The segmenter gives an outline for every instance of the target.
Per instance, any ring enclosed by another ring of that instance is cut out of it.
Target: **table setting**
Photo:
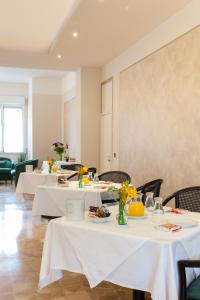
[[[118,205],[108,207],[100,205],[90,205],[88,211],[83,212],[83,206],[70,206],[63,217],[53,220],[48,225],[44,245],[40,272],[39,289],[63,277],[63,270],[85,274],[91,288],[95,287],[104,280],[132,289],[150,292],[153,300],[178,300],[179,290],[178,280],[177,261],[181,259],[200,259],[200,248],[195,246],[200,243],[200,214],[183,210],[178,210],[167,207],[162,207],[162,202],[160,197],[153,199],[151,194],[147,195],[145,205],[141,203],[142,195],[137,193],[133,187],[129,187],[127,183],[123,183],[118,189],[120,197]],[[187,273],[188,283],[200,274],[195,269],[190,269]]]
[[[63,180],[63,181],[53,185],[41,185],[36,188],[35,196],[33,202],[32,213],[33,217],[45,215],[52,216],[62,216],[66,215],[67,204],[67,200],[74,200],[84,199],[84,204],[85,210],[89,210],[90,206],[102,206],[102,200],[107,197],[107,191],[109,187],[114,186],[120,185],[109,182],[109,184],[105,184],[105,182],[93,182],[85,183],[83,182],[80,188],[80,181],[69,181]]]
[[[16,189],[16,194],[21,194],[25,193],[30,194],[35,194],[37,187],[38,186],[42,185],[47,184],[51,181],[51,178],[56,184],[59,177],[64,176],[65,180],[76,172],[75,171],[67,170],[56,170],[56,171],[49,174],[49,172],[41,170],[42,169],[35,169],[34,171],[30,172],[21,172],[19,178]]]
[[[41,266],[39,286],[41,288],[61,278],[64,270],[85,274],[91,288],[96,286],[104,280],[126,287],[150,292],[153,299],[158,300],[178,299],[178,285],[177,262],[179,259],[200,258],[200,250],[194,246],[200,243],[200,214],[187,212],[189,218],[195,219],[197,222],[196,226],[185,228],[175,231],[168,230],[168,231],[157,230],[158,224],[152,221],[152,213],[145,210],[147,217],[144,219],[128,219],[127,225],[118,225],[118,206],[115,206],[107,208],[110,214],[107,218],[107,221],[99,222],[94,222],[94,216],[91,216],[91,212],[85,212],[85,218],[75,222],[68,219],[67,216],[51,221],[48,225],[44,246]],[[188,274],[188,280],[192,280],[196,274],[193,269]],[[102,217],[96,216],[97,220]],[[90,209],[94,211],[94,207]]]

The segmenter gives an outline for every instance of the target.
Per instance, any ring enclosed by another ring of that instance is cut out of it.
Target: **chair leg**
[[[140,290],[135,290],[134,288],[133,293],[133,300],[145,300],[145,292]]]

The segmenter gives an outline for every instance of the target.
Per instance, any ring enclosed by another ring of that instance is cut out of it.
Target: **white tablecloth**
[[[18,183],[16,189],[16,193],[19,194],[27,193],[28,194],[35,194],[37,186],[46,184],[45,183],[45,182],[47,175],[50,175],[46,172],[38,173],[32,172],[34,173],[27,173],[23,172],[22,174],[21,172],[18,181]],[[63,174],[55,174],[57,175],[51,174],[51,176],[64,176],[68,177],[72,175],[75,172],[70,170],[67,173]]]
[[[40,275],[39,287],[41,288],[59,279],[63,276],[63,270],[67,270],[84,274],[87,278],[91,287],[94,287],[104,280],[129,288],[142,290],[150,292],[154,300],[178,300],[178,284],[177,261],[181,259],[200,259],[200,227],[188,228],[175,233],[159,231],[155,229],[153,224],[150,219],[142,220],[129,220],[128,226],[117,226],[115,218],[116,212],[114,207],[111,222],[101,224],[97,224],[87,220],[79,222],[73,222],[67,221],[66,217],[53,220],[48,224],[43,251]],[[200,221],[200,214],[191,214],[196,216]],[[190,277],[194,275],[194,271],[190,270]]]
[[[88,210],[90,206],[102,206],[101,195],[105,190],[94,188],[90,186],[82,188],[78,188],[78,181],[69,181],[70,187],[50,186],[39,186],[36,191],[33,203],[32,214],[34,216],[48,215],[49,216],[62,216],[66,215],[66,211],[67,199],[85,199],[85,209]]]

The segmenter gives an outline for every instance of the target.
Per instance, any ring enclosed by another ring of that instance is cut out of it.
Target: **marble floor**
[[[31,215],[32,201],[33,197],[27,194],[24,198],[15,196],[15,191],[14,186],[0,184],[0,273],[0,300],[89,300],[132,300],[132,294],[131,290],[117,286],[107,282],[102,283],[97,287],[91,290],[86,279],[84,276],[68,272],[65,272],[65,276],[60,280],[41,290],[37,290],[43,242],[47,224],[47,219],[37,226],[33,224]],[[146,299],[150,299],[149,295],[146,295]]]

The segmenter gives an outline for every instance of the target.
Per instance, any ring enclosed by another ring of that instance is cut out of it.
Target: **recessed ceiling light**
[[[61,59],[62,57],[61,53],[60,55],[59,53],[57,56],[58,59]]]
[[[78,33],[77,32],[73,32],[73,36],[74,38],[78,37]]]

